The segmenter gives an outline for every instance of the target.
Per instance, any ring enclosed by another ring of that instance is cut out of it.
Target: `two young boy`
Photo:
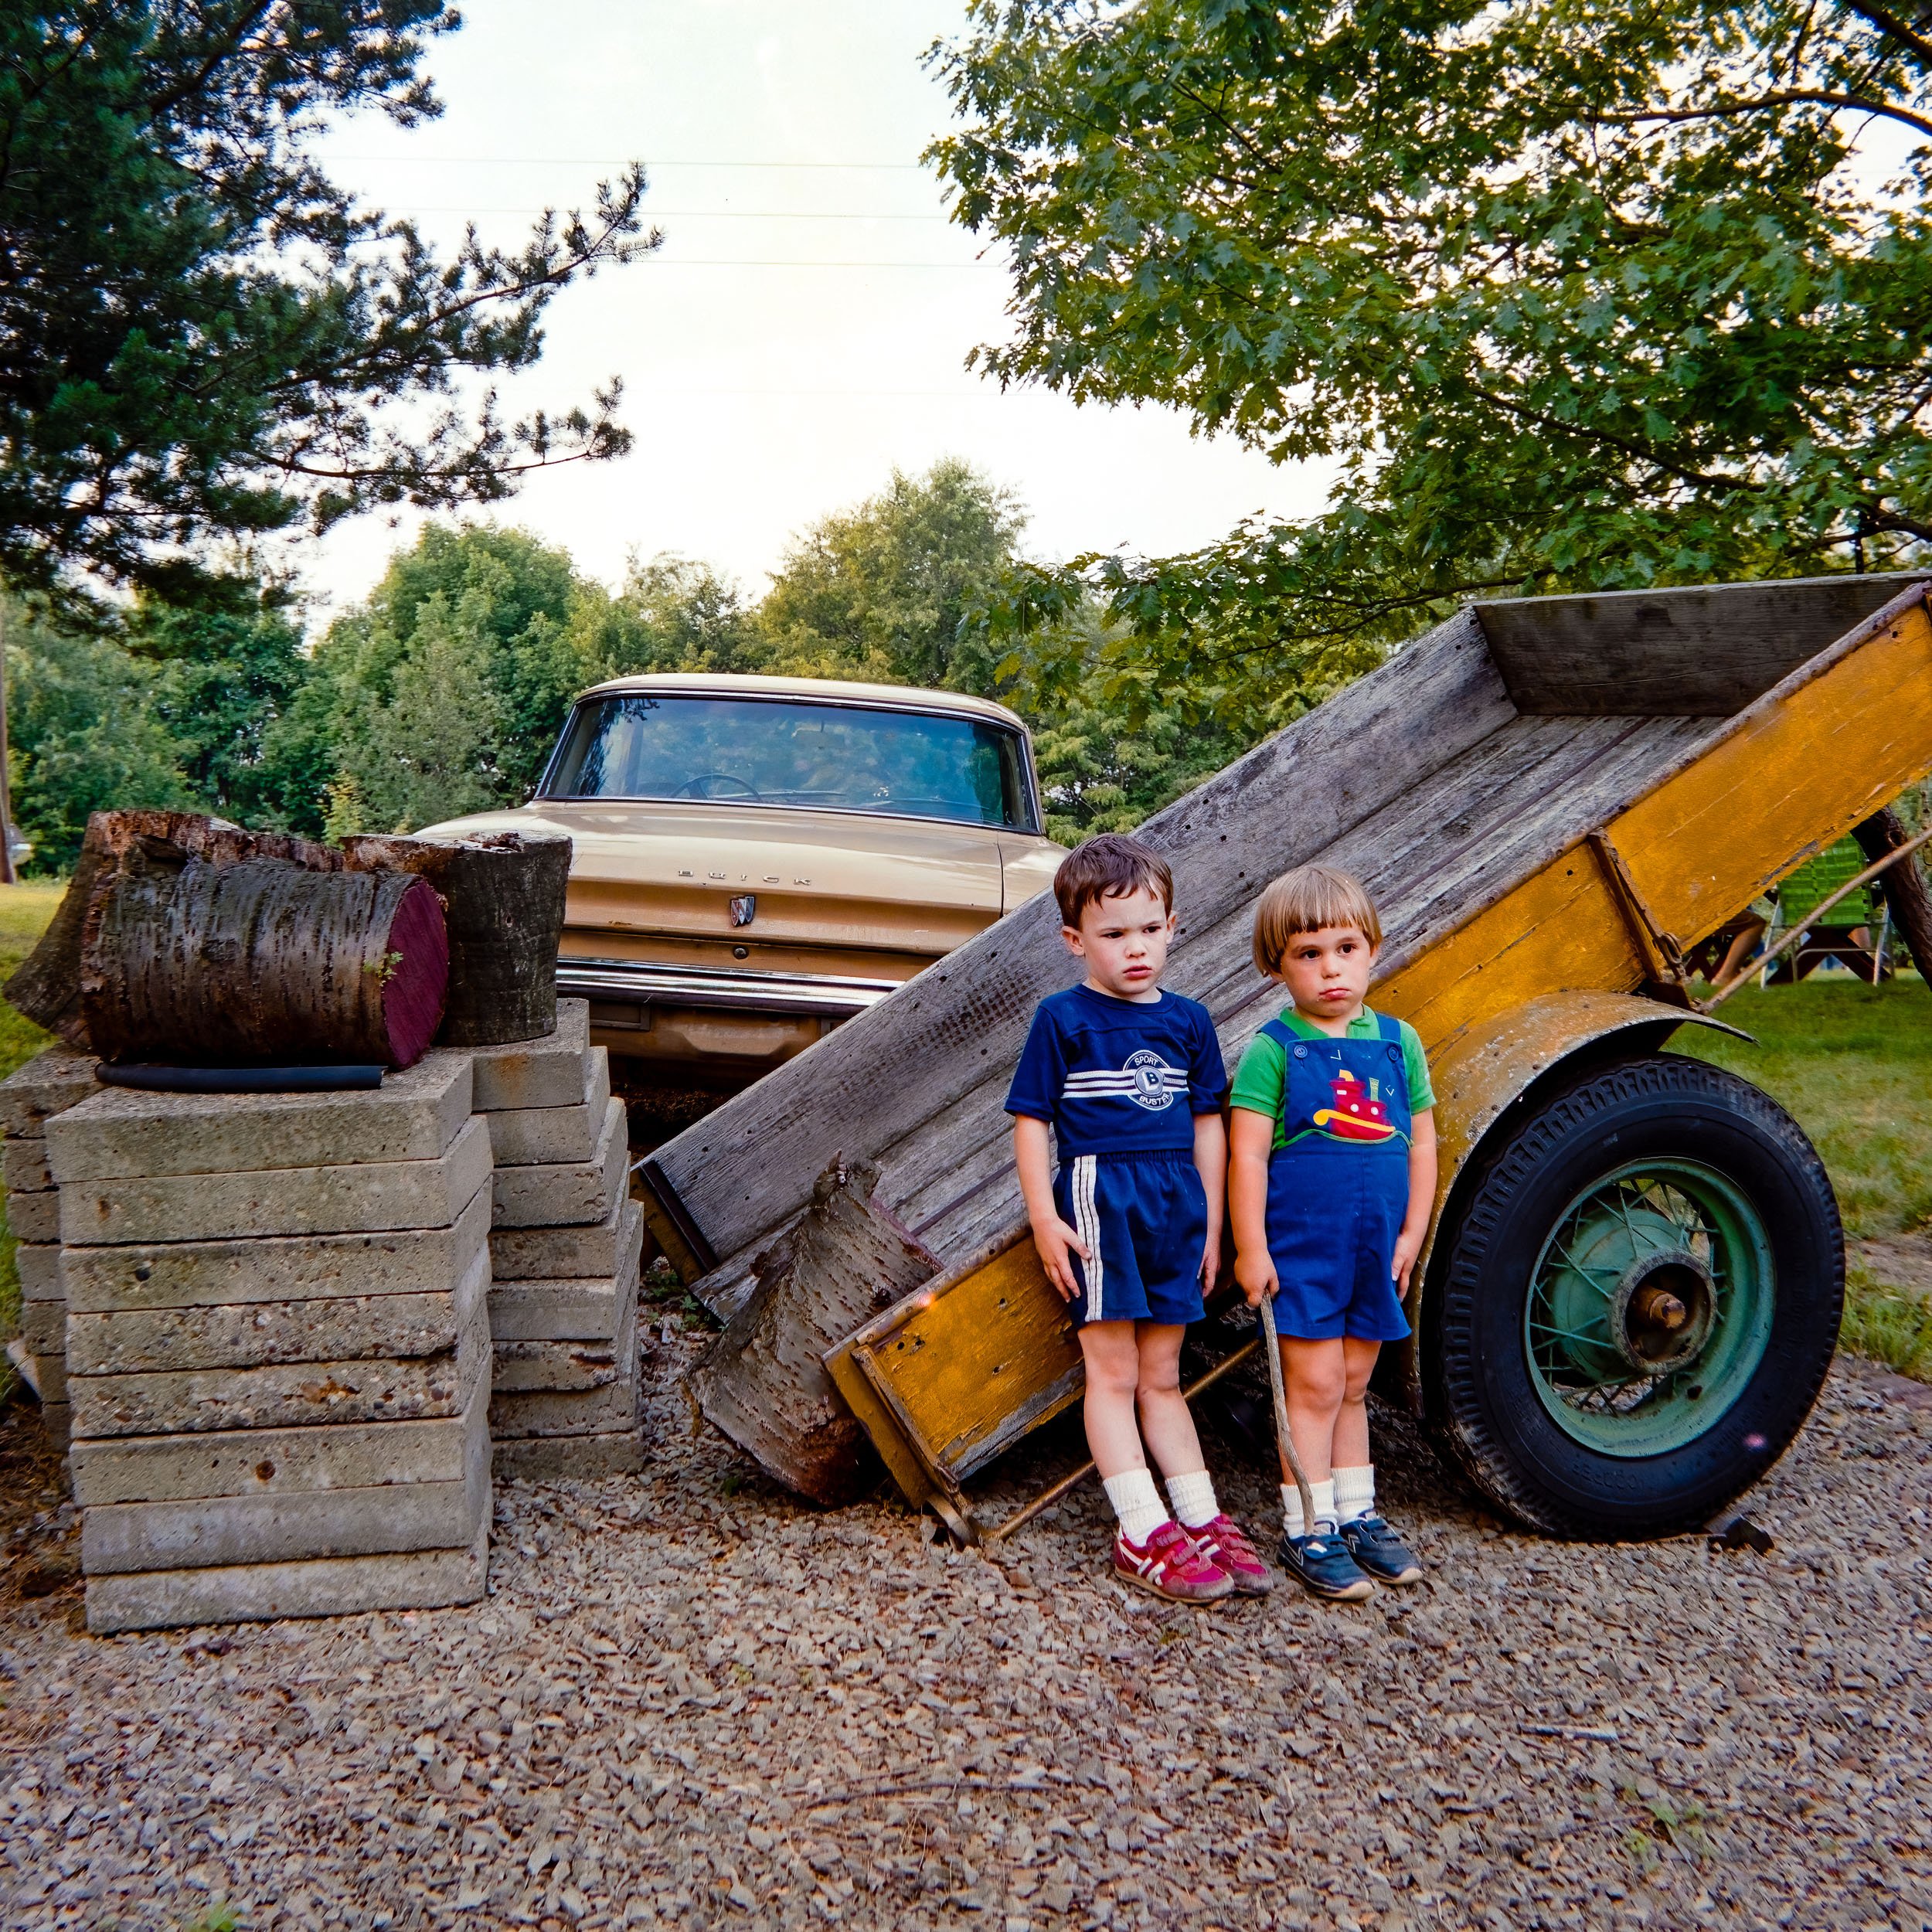
[[[1232,1094],[1231,1135],[1219,1111],[1227,1080],[1206,1009],[1159,985],[1175,926],[1171,870],[1157,853],[1129,838],[1107,834],[1070,853],[1054,881],[1066,945],[1086,966],[1086,981],[1041,1002],[1009,1095],[1019,1176],[1047,1278],[1070,1303],[1083,1351],[1088,1441],[1119,1523],[1112,1564],[1121,1578],[1173,1600],[1197,1603],[1268,1591],[1273,1580],[1243,1532],[1220,1508],[1179,1381],[1185,1325],[1199,1318],[1220,1267],[1224,1198],[1235,1243],[1234,1277],[1251,1307],[1274,1298],[1291,1434],[1314,1496],[1315,1521],[1304,1523],[1298,1491],[1285,1487],[1281,1564],[1319,1597],[1346,1601],[1420,1578],[1420,1567],[1376,1509],[1365,1395],[1380,1343],[1408,1335],[1400,1299],[1425,1235],[1436,1180],[1432,1094],[1425,1057],[1413,1030],[1364,1003],[1382,933],[1372,901],[1348,874],[1306,866],[1274,882],[1257,906],[1253,957],[1291,998],[1243,1053]],[[1166,1478],[1171,1519],[1148,1466],[1149,1454]],[[1048,1127],[1058,1141],[1059,1170],[1053,1172]]]

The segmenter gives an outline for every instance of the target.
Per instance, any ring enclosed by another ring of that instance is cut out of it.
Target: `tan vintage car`
[[[811,679],[684,672],[628,677],[597,686],[578,699],[531,803],[427,829],[555,831],[574,842],[558,991],[589,1000],[594,1039],[617,1055],[660,1065],[682,1083],[736,1087],[791,1056],[1049,884],[1063,849],[1043,835],[1030,742],[1022,720],[998,704],[947,692]]]

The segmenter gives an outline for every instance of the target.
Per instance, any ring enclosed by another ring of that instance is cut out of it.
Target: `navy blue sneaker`
[[[1423,1573],[1418,1561],[1386,1521],[1378,1514],[1369,1514],[1341,1523],[1337,1533],[1359,1568],[1383,1585],[1404,1586],[1420,1581]]]
[[[1342,1602],[1358,1601],[1371,1596],[1373,1587],[1369,1579],[1357,1565],[1343,1542],[1333,1531],[1321,1530],[1299,1537],[1284,1537],[1278,1558],[1284,1570],[1302,1582],[1311,1594],[1326,1600]]]

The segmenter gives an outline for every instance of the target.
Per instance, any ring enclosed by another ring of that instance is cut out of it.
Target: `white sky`
[[[617,372],[637,447],[627,460],[540,474],[497,514],[571,550],[581,569],[614,583],[629,553],[677,552],[723,566],[757,595],[792,532],[944,454],[963,455],[1019,492],[1033,514],[1026,547],[1043,558],[1115,546],[1165,554],[1211,542],[1252,511],[1303,515],[1321,507],[1322,481],[1225,442],[1191,439],[1182,419],[1167,411],[1082,408],[1040,390],[1002,392],[962,367],[970,348],[1004,333],[1005,274],[943,216],[939,185],[917,157],[949,117],[946,94],[919,56],[964,20],[954,0],[468,0],[462,31],[431,46],[427,65],[447,110],[441,120],[406,134],[370,116],[343,127],[323,151],[335,178],[450,248],[472,216],[487,239],[513,246],[543,206],[589,206],[595,182],[634,157],[649,171],[648,213],[666,236],[655,256],[564,292],[552,306],[543,364],[503,391],[508,406],[567,406]],[[320,618],[362,596],[421,519],[358,519],[305,553]]]

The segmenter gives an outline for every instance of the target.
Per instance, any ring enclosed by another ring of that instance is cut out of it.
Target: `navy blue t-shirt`
[[[1227,1082],[1216,1032],[1206,1009],[1196,1002],[1163,990],[1157,1002],[1134,1002],[1097,992],[1083,985],[1049,996],[1038,1007],[1005,1104],[1006,1111],[1049,1121],[1056,1131],[1060,1159],[1104,1152],[1192,1151],[1194,1116],[1217,1111]]]

